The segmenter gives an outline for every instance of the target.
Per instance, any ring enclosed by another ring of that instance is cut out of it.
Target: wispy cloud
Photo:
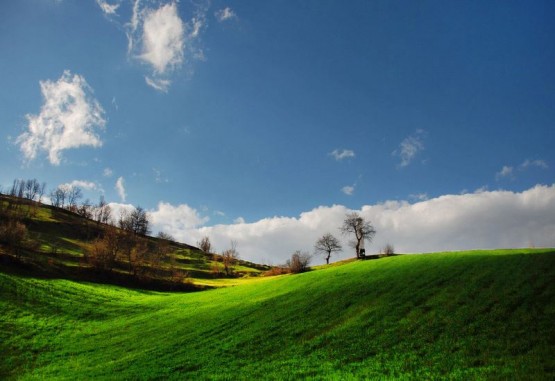
[[[420,193],[418,194],[413,194],[409,195],[409,199],[414,200],[419,202],[421,201],[425,201],[429,199],[429,198],[427,193]]]
[[[521,164],[519,165],[519,169],[523,170],[534,167],[544,169],[548,169],[549,167],[547,163],[543,160],[526,160]]]
[[[168,183],[169,181],[169,179],[163,175],[162,171],[156,168],[152,168],[153,173],[155,182],[160,184],[161,183]]]
[[[216,11],[214,15],[219,22],[222,22],[228,20],[233,19],[237,17],[235,12],[229,7],[227,7]]]
[[[171,84],[171,81],[166,79],[154,78],[150,78],[149,76],[145,76],[145,81],[147,85],[153,88],[158,91],[165,93],[167,93]]]
[[[349,158],[355,157],[355,153],[353,150],[343,149],[344,150],[335,149],[335,150],[329,153],[329,155],[335,158],[335,160],[340,161],[344,159]]]
[[[513,177],[514,169],[512,166],[503,166],[501,170],[500,171],[496,173],[496,179],[499,180],[503,178],[512,177]]]
[[[393,151],[392,155],[399,157],[401,160],[398,167],[405,167],[409,165],[415,158],[419,153],[425,149],[424,143],[424,139],[426,132],[420,129],[413,134],[407,137],[400,143],[399,148]]]
[[[72,75],[69,70],[65,70],[61,78],[54,82],[49,80],[40,81],[41,92],[44,100],[39,115],[27,115],[26,117],[29,123],[27,127],[28,131],[20,135],[16,141],[27,160],[34,160],[40,151],[47,152],[50,163],[54,165],[59,165],[61,161],[61,155],[64,150],[85,146],[100,147],[102,142],[97,132],[105,127],[104,110],[96,99],[92,96],[93,91],[86,81],[84,77],[76,74]]]
[[[531,160],[527,159],[515,168],[516,167],[506,165],[502,167],[502,169],[495,174],[495,177],[498,181],[506,178],[515,179],[517,172],[523,172],[528,170],[532,168],[547,169],[549,168],[548,164],[543,160]]]
[[[122,202],[125,202],[127,196],[124,183],[124,179],[123,177],[119,177],[116,182],[115,187],[116,190]]]
[[[341,190],[344,194],[349,196],[353,195],[353,194],[355,190],[355,186],[354,185],[352,186],[344,186]]]
[[[103,12],[107,15],[115,15],[117,10],[120,6],[119,2],[115,3],[116,4],[111,4],[106,1],[102,0],[96,0],[97,3]]]

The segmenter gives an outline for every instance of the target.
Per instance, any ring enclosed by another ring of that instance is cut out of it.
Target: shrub
[[[298,250],[294,253],[292,255],[290,260],[288,260],[287,265],[289,268],[291,273],[300,273],[308,270],[310,261],[311,261],[311,255],[306,252],[302,252]]]
[[[388,243],[383,249],[382,247],[381,254],[385,256],[390,256],[395,254],[394,246]]]

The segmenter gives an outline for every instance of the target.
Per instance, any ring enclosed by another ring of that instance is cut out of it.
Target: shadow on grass
[[[76,266],[71,268],[66,266],[49,264],[47,265],[35,262],[25,261],[29,258],[20,259],[4,254],[0,254],[0,272],[6,273],[29,278],[52,279],[65,279],[79,282],[83,282],[99,284],[108,284],[138,290],[160,291],[165,292],[170,291],[189,292],[200,291],[212,288],[204,285],[197,285],[190,283],[178,283],[172,282],[162,279],[140,279],[135,277],[131,274],[112,271],[102,271],[88,267],[84,267]]]

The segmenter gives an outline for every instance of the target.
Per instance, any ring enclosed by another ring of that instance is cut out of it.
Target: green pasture
[[[158,293],[56,279],[40,279],[24,273],[0,272],[0,379],[213,379],[218,380],[291,379],[415,379],[523,379],[551,380],[555,378],[555,250],[498,250],[410,255],[346,263],[298,275],[285,275],[268,278],[251,278],[234,286],[193,293]]]

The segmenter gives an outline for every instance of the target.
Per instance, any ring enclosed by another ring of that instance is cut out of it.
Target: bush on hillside
[[[311,260],[311,255],[306,252],[302,252],[299,250],[292,254],[291,259],[287,261],[287,266],[290,270],[291,273],[299,273],[307,271]]]
[[[384,248],[383,247],[380,254],[384,255],[385,256],[390,256],[395,254],[394,246],[388,243]]]

